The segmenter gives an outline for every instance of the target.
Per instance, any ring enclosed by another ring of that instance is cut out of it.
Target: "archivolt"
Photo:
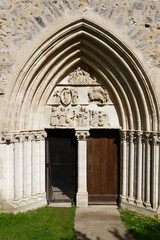
[[[70,72],[73,67],[82,62],[87,64],[96,71],[104,80],[115,98],[122,129],[142,130],[149,131],[155,131],[159,130],[159,121],[157,100],[150,82],[141,65],[133,54],[122,42],[109,32],[105,30],[93,23],[87,20],[81,19],[61,29],[44,42],[33,54],[27,62],[16,80],[9,99],[8,116],[10,120],[8,127],[13,130],[28,129],[43,129],[43,115],[46,104],[55,86],[64,76]]]

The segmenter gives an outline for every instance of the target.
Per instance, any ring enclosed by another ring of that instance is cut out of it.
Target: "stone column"
[[[158,206],[158,174],[159,170],[158,172],[159,165],[158,156],[159,156],[158,149],[158,140],[157,135],[158,134],[154,133],[152,135],[152,201],[153,209],[155,209],[156,210]]]
[[[137,195],[136,204],[138,205],[142,205],[142,134],[141,132],[137,132],[136,136],[137,138]]]
[[[25,133],[24,135],[23,150],[24,148],[23,153],[24,151],[23,158],[23,177],[24,175],[23,182],[23,200],[27,200],[28,198],[29,196],[30,198],[31,192],[31,139],[29,135],[29,133]]]
[[[121,174],[119,175],[123,176],[120,178],[122,179],[121,184],[121,200],[122,202],[126,201],[126,197],[127,193],[126,194],[127,184],[127,157],[126,159],[127,151],[126,152],[127,145],[126,141],[127,139],[127,135],[126,131],[120,131],[121,141]]]
[[[32,138],[31,155],[31,194],[33,198],[37,193],[37,184],[36,186],[37,180],[36,182],[37,178],[37,158],[39,154],[38,155],[39,150],[36,139],[36,138],[33,134]]]
[[[79,207],[87,207],[88,205],[88,200],[87,183],[87,140],[89,136],[89,131],[85,130],[78,130],[76,131],[76,135],[78,142],[78,189],[76,199],[77,204],[75,204]]]
[[[40,150],[39,148],[40,154],[40,194],[44,194],[45,192],[45,138],[47,137],[47,133],[45,132],[41,134],[40,143]]]
[[[128,201],[131,203],[135,202],[134,201],[133,191],[134,187],[134,132],[130,131],[132,132],[129,132],[129,196]]]
[[[147,208],[150,208],[151,206],[150,199],[151,201],[150,196],[150,187],[151,171],[151,165],[150,150],[150,135],[149,133],[145,133],[144,135],[145,147],[145,152],[146,168],[145,183],[145,203],[144,203]]]
[[[22,151],[22,147],[21,136],[19,135],[15,135],[14,146],[14,201],[19,201],[21,199],[22,195],[22,173],[21,171],[23,166],[21,165],[23,164],[22,162],[23,156]]]
[[[146,179],[146,155],[145,140],[145,136],[143,133],[142,142],[142,201],[145,202],[145,193]]]

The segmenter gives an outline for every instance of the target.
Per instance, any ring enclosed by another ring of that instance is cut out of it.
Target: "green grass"
[[[61,208],[46,207],[35,210],[26,212],[26,213],[11,214],[1,213],[0,216],[0,240],[75,240],[76,238],[74,230],[74,225],[75,207],[67,208]]]
[[[137,240],[160,240],[160,220],[151,218],[146,216],[140,215],[136,213],[135,212],[122,210],[120,208],[119,212],[120,210],[121,219],[124,224],[127,228]]]

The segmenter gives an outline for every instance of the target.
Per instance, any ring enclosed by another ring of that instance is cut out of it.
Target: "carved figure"
[[[90,119],[90,124],[95,127],[98,126],[98,112],[93,110],[93,111],[90,112],[90,118],[91,120]]]
[[[90,112],[90,124],[94,127],[99,127],[97,126],[101,127],[104,126],[106,117],[106,113],[102,111],[96,111],[94,110]]]
[[[88,115],[88,110],[86,108],[82,107],[81,107],[77,115],[78,122],[78,126],[86,126],[87,125]]]
[[[76,70],[73,72],[69,74],[69,78],[68,82],[72,84],[96,84],[97,82],[97,81],[96,77],[92,78],[88,72],[83,70],[82,68],[78,67],[77,70]]]
[[[71,101],[71,96],[70,89],[68,88],[64,88],[61,93],[61,101],[66,107]]]
[[[58,120],[57,109],[54,107],[52,107],[52,109],[50,121],[50,125],[53,126],[57,126],[58,124]]]
[[[99,87],[95,87],[91,89],[88,93],[89,100],[90,102],[97,101],[99,103],[103,104],[107,102],[109,98],[109,97],[108,93],[106,89],[104,90],[103,88]]]
[[[69,123],[74,122],[76,114],[75,110],[68,109],[67,111],[66,118],[66,123],[71,124]]]
[[[98,113],[98,126],[102,127],[103,125],[104,127],[105,122],[104,121],[106,117],[106,114],[104,112],[100,111]]]
[[[77,105],[78,101],[78,92],[74,89],[69,90],[71,91],[72,104],[75,105]]]
[[[66,123],[65,119],[66,120],[65,112],[65,108],[63,106],[60,110],[58,118],[59,118],[59,126],[64,126]]]
[[[53,95],[53,100],[55,104],[60,104],[60,91],[56,91]]]

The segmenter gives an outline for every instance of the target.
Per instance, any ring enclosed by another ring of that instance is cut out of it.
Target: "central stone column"
[[[89,136],[89,131],[87,130],[76,130],[76,135],[78,142],[78,189],[76,199],[77,204],[75,204],[79,207],[87,207],[88,205],[88,200],[87,183],[87,140]]]

